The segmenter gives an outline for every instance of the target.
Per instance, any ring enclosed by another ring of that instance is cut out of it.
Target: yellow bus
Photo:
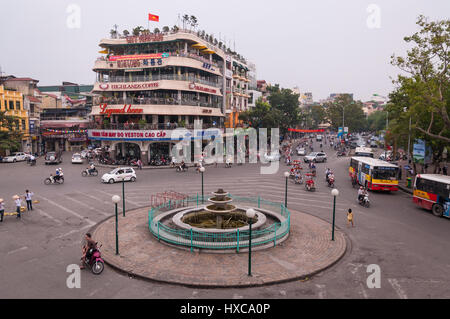
[[[394,191],[398,191],[398,178],[399,168],[398,166],[381,160],[368,157],[352,157],[350,162],[349,173],[352,180],[356,180],[358,184],[363,186],[367,189],[371,190]]]

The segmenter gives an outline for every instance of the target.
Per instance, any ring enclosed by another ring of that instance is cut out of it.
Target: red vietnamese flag
[[[159,22],[159,16],[151,14],[149,14],[149,21],[154,21]]]

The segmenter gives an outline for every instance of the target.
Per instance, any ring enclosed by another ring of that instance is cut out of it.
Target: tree
[[[335,130],[342,126],[343,122],[344,122],[345,127],[348,127],[350,132],[359,132],[367,128],[367,122],[362,107],[363,105],[361,101],[354,101],[350,94],[344,94],[339,96],[333,101],[325,103],[324,105],[326,109],[326,116],[328,123],[330,123]]]
[[[195,30],[195,29],[198,25],[198,21],[196,17],[192,15],[191,15],[189,19],[190,24],[193,29]]]
[[[185,14],[186,15],[183,15],[182,19],[183,25],[183,29],[186,29],[190,19],[189,15]]]
[[[277,125],[280,129],[280,133],[283,134],[287,133],[288,128],[292,128],[296,126],[298,122],[299,118],[299,94],[294,94],[291,89],[286,89],[280,88],[278,84],[274,86],[268,87],[269,94],[268,101],[272,108],[279,111],[280,117],[279,115],[280,121]]]
[[[312,122],[310,127],[313,129],[318,129],[320,124],[324,122],[326,119],[326,113],[324,107],[320,105],[312,105],[311,108],[310,117],[311,115],[311,122]]]
[[[111,38],[116,38],[117,36],[117,30],[113,29],[111,29],[110,32]]]
[[[430,139],[450,143],[450,105],[449,101],[450,89],[449,83],[450,75],[449,67],[450,59],[450,20],[443,20],[430,22],[422,15],[418,17],[417,24],[422,29],[409,37],[404,38],[405,42],[413,44],[413,48],[407,52],[407,57],[391,56],[391,64],[410,75],[408,76],[399,75],[395,82],[400,88],[400,92],[406,95],[409,102],[408,111],[414,123],[414,128]]]
[[[368,116],[367,121],[367,129],[371,131],[376,132],[383,130],[386,128],[386,122],[387,112],[383,111],[375,111]]]
[[[20,149],[21,145],[22,137],[22,133],[15,129],[18,118],[14,116],[6,115],[6,111],[0,111],[0,127],[7,130],[0,130],[0,151],[3,152],[7,150],[16,151]]]
[[[153,32],[156,34],[160,33],[160,29],[159,28],[155,28]]]
[[[135,36],[139,36],[144,29],[142,26],[138,26],[134,28],[133,27],[132,34]]]
[[[176,33],[176,32],[180,31],[179,30],[178,26],[174,25],[172,28],[172,32]]]
[[[163,30],[164,33],[169,33],[170,29],[168,26],[164,26],[162,30]]]
[[[123,30],[123,32],[122,32],[125,37],[129,36],[130,32],[127,30]]]

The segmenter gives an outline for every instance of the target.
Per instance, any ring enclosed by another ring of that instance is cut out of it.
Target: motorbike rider
[[[363,199],[366,193],[363,187],[362,188],[362,185],[358,191],[358,200],[360,203]]]
[[[326,181],[328,182],[329,176],[332,172],[331,172],[330,168],[327,168],[325,172],[326,177]]]
[[[94,163],[91,163],[90,167],[88,169],[88,173],[91,174],[95,171],[96,168],[95,167]]]
[[[90,233],[86,233],[85,236],[85,243],[82,248],[82,255],[80,268],[82,269],[86,268],[84,266],[84,261],[85,259],[89,260],[95,250],[96,248],[97,250],[97,244],[93,239],[91,234]]]
[[[183,171],[186,167],[186,164],[183,159],[180,164],[180,167]]]
[[[36,160],[35,156],[32,154],[30,156],[30,162],[31,164],[35,164]]]
[[[61,168],[57,168],[56,171],[54,178],[54,181],[59,181],[59,180],[62,175],[62,170]]]
[[[331,185],[331,184],[332,179],[334,182],[335,178],[333,172],[330,172],[329,176],[328,174],[328,178],[327,180],[329,185]]]

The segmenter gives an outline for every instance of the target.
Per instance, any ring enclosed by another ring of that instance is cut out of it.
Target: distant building
[[[345,95],[349,95],[353,101],[353,93],[332,93],[331,95],[330,93],[329,100],[334,100],[339,97]]]

